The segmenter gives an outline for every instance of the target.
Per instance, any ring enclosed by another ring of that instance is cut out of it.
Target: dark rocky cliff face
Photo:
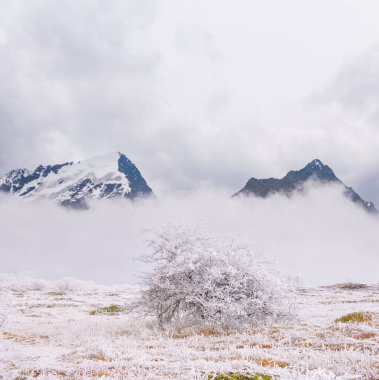
[[[131,198],[139,197],[141,196],[152,195],[152,190],[147,184],[145,180],[138,169],[124,154],[120,153],[120,156],[118,162],[118,170],[125,175],[125,176],[129,181],[131,189],[129,196]]]

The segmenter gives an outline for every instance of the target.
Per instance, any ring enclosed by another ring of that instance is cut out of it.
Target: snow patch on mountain
[[[26,169],[13,170],[0,179],[0,190],[14,194],[27,200],[42,199],[52,199],[63,205],[82,208],[86,206],[86,199],[112,198],[116,197],[133,198],[152,194],[152,191],[137,168],[124,154],[118,152],[107,155],[91,158],[75,163],[71,162],[55,165],[39,166],[33,171]]]

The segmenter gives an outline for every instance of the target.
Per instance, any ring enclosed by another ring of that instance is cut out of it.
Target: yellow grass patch
[[[25,336],[5,331],[4,333],[3,331],[3,338],[6,340],[10,340],[17,343],[24,344],[28,344],[30,345],[38,343],[36,342],[46,341],[50,338],[49,337],[45,335],[29,336]]]
[[[364,323],[372,321],[373,317],[372,313],[366,312],[355,312],[353,313],[347,314],[335,320],[336,323]]]
[[[268,358],[266,359],[267,358],[259,360],[256,363],[264,367],[272,368],[273,367],[277,367],[284,368],[288,366],[288,363],[284,361],[279,361]]]
[[[102,315],[106,314],[113,315],[118,314],[125,311],[125,307],[113,304],[108,306],[107,306],[92,310],[89,314],[92,315]]]

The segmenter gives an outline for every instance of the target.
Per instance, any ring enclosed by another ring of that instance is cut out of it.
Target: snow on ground
[[[51,282],[7,275],[0,278],[0,379],[158,379],[206,379],[209,373],[242,372],[259,372],[278,375],[281,380],[306,379],[320,380],[379,379],[379,285],[356,289],[345,289],[339,286],[298,289],[299,301],[298,320],[287,324],[258,328],[241,333],[218,334],[209,329],[193,334],[184,331],[160,332],[155,329],[150,321],[139,319],[127,310],[139,289],[129,286],[100,286],[93,283],[67,279],[60,281]],[[370,323],[338,324],[333,321],[338,317],[354,311],[373,311],[374,318]],[[101,309],[113,304],[125,307],[125,312],[113,314],[102,314]]]

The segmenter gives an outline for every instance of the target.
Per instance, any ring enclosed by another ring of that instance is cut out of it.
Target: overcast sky
[[[59,163],[122,150],[135,163],[156,193],[189,191],[206,186],[214,186],[232,192],[239,190],[250,177],[283,176],[288,170],[300,168],[315,157],[332,167],[340,178],[368,200],[374,200],[379,207],[379,5],[378,0],[256,1],[193,0],[189,1],[167,0],[154,1],[146,0],[68,0],[64,1],[44,0],[27,1],[9,0],[0,3],[0,175],[15,167],[33,168],[40,163]]]

